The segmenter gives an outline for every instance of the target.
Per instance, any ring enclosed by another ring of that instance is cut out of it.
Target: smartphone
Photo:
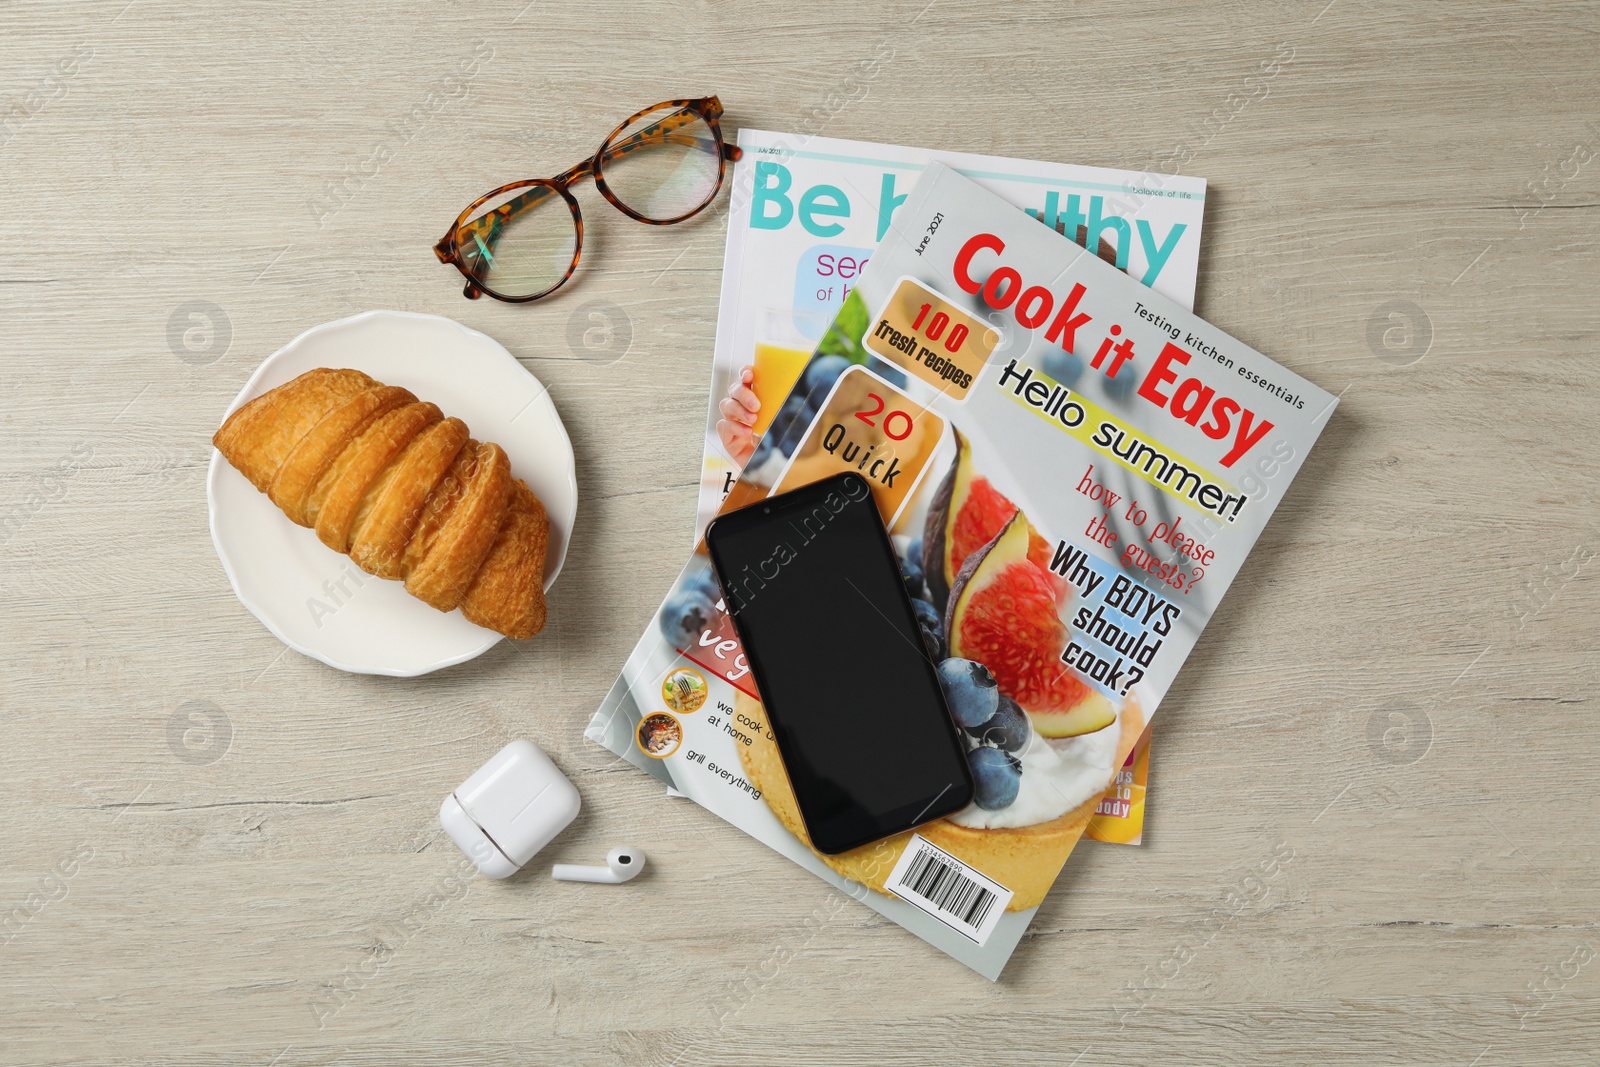
[[[812,844],[821,854],[837,854],[957,812],[971,803],[974,788],[964,746],[923,643],[894,552],[866,480],[851,470],[720,516],[708,528],[705,539],[730,617],[742,644]]]

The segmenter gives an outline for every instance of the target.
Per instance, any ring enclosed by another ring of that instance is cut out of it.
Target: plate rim
[[[572,514],[555,568],[542,583],[546,593],[559,575],[569,549],[578,506],[575,454],[569,434],[550,395],[549,386],[527,369],[497,339],[444,315],[384,309],[374,309],[310,326],[263,359],[247,379],[223,413],[222,422],[255,396],[257,384],[274,362],[316,334],[370,319],[392,318],[418,320],[446,324],[473,338],[488,342],[490,350],[511,363],[544,391],[540,394],[549,404],[567,456],[566,479],[572,502]],[[219,508],[216,482],[224,466],[233,469],[213,444],[207,474],[208,528],[215,552],[237,600],[287,648],[346,673],[390,677],[418,677],[477,658],[505,639],[504,635],[480,626],[487,638],[480,647],[412,669],[382,668],[349,664],[308,647],[287,635],[241,588],[233,563],[223,546],[218,530]]]

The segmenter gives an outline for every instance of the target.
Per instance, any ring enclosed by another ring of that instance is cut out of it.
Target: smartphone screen
[[[894,552],[866,481],[855,472],[846,472],[716,518],[705,537],[730,616],[739,635],[814,848],[831,855],[898,833],[965,808],[974,791],[963,744],[922,641]]]

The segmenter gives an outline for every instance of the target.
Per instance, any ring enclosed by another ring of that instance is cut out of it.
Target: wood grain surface
[[[0,900],[0,1060],[7,1064],[1035,1063],[1502,1064],[1594,1062],[1600,1039],[1600,745],[1600,573],[1596,494],[1600,13],[1593,4],[928,3],[216,3],[41,0],[0,4],[1,589]],[[1332,392],[1342,405],[1161,710],[1145,846],[1080,846],[1000,981],[993,985],[585,741],[580,732],[682,562],[691,532],[726,213],[664,230],[633,225],[588,191],[582,272],[558,298],[527,307],[469,300],[429,249],[464,203],[497,184],[563,170],[645,103],[716,92],[740,125],[1110,166],[1181,170],[1210,180],[1197,311]],[[219,416],[258,362],[307,327],[375,307],[445,314],[495,336],[549,386],[577,449],[579,521],[545,634],[416,681],[348,676],[286,650],[233,597],[208,535],[204,473]],[[647,850],[651,869],[627,888],[554,885],[539,871],[499,884],[472,876],[435,824],[438,800],[504,741],[537,739],[579,784],[585,813],[546,858],[591,863],[624,841]]]

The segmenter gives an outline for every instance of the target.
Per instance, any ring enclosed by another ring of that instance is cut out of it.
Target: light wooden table
[[[1471,1065],[1595,1062],[1600,984],[1600,759],[1595,428],[1600,156],[1600,14],[1593,5],[1392,6],[1354,0],[1249,5],[927,4],[221,4],[99,0],[0,4],[0,295],[3,407],[0,907],[25,914],[0,940],[0,1059],[6,1063],[185,1064],[439,1063],[1417,1063]],[[468,301],[428,248],[467,199],[498,183],[564,169],[639,105],[714,91],[729,105],[728,123],[1112,166],[1178,168],[1210,179],[1198,312],[1344,398],[1338,413],[1161,711],[1146,846],[1081,846],[1000,982],[992,985],[584,741],[580,732],[682,561],[690,534],[725,218],[660,231],[628,224],[589,196],[589,252],[572,289],[536,307]],[[208,538],[203,474],[218,416],[258,361],[308,326],[378,306],[451,315],[500,339],[549,386],[577,447],[580,523],[544,636],[415,682],[348,676],[286,651],[233,597]],[[587,808],[550,858],[591,863],[623,840],[649,850],[651,871],[623,891],[470,878],[435,827],[437,799],[504,741],[525,734],[546,746],[581,786]],[[592,302],[610,306],[618,329],[583,339]],[[481,39],[491,53],[465,81],[450,80]],[[1258,887],[1252,876],[1274,854],[1293,857]]]

